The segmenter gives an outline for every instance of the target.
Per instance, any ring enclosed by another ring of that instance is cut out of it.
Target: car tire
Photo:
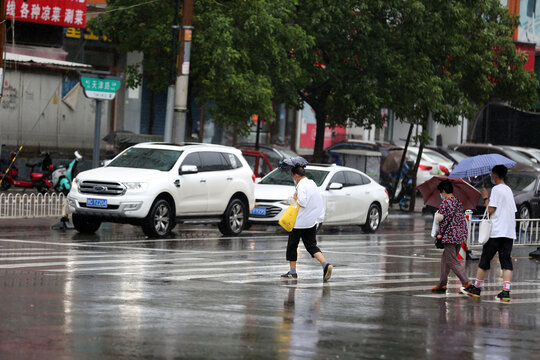
[[[84,234],[94,234],[98,230],[101,225],[101,221],[97,220],[92,217],[86,216],[79,214],[73,214],[72,219],[73,225],[78,232]]]
[[[381,211],[380,207],[376,204],[371,204],[368,211],[366,219],[366,223],[362,226],[364,232],[368,233],[372,233],[376,232],[380,225],[381,219]]]
[[[531,217],[531,212],[529,206],[526,204],[521,204],[518,209],[518,218],[521,219],[530,219]],[[526,231],[528,228],[530,223],[528,221],[524,222],[522,221],[517,223],[517,230]]]
[[[166,199],[156,199],[146,217],[143,221],[142,226],[143,233],[150,238],[163,238],[169,236],[175,225],[175,216],[171,204]]]
[[[10,188],[11,184],[10,185],[9,181],[4,179],[0,185],[0,190],[5,191],[6,191]]]
[[[223,235],[228,236],[235,236],[240,234],[246,225],[248,217],[247,207],[245,203],[241,200],[237,198],[233,198],[228,204],[223,217],[222,221],[218,224],[218,228]]]

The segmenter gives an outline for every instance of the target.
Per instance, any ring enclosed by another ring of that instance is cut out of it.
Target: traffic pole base
[[[537,250],[533,251],[534,252],[529,253],[529,257],[530,256],[536,259],[540,259],[540,247],[538,247]]]
[[[59,222],[51,226],[51,229],[56,230],[60,230],[64,231],[66,230],[70,230],[74,229],[74,227],[71,223],[67,217],[62,217]]]
[[[466,255],[466,259],[469,260],[479,260],[479,257],[473,254],[471,250],[467,250]]]

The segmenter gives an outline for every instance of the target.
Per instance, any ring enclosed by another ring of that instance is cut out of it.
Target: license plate
[[[250,214],[254,215],[258,215],[265,216],[266,214],[266,210],[268,209],[261,207],[254,207]]]
[[[107,200],[105,199],[98,199],[88,198],[86,203],[87,207],[108,208],[107,207]]]

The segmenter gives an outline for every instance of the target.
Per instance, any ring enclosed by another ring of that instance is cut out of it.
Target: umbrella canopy
[[[283,159],[279,161],[279,168],[282,170],[286,171],[290,171],[290,169],[296,166],[306,167],[305,166],[309,163],[303,157],[299,156],[296,157]]]
[[[463,205],[464,209],[476,209],[481,193],[471,185],[460,178],[450,178],[446,176],[437,175],[417,187],[421,193],[424,200],[425,205],[431,205],[429,206],[439,207],[442,201],[439,190],[436,188],[442,181],[447,180],[451,182],[453,186],[453,194]]]
[[[482,155],[479,155],[461,160],[450,174],[450,178],[465,178],[483,175],[491,173],[493,167],[497,165],[503,165],[508,168],[513,167],[516,163],[516,162],[499,154],[486,154]]]

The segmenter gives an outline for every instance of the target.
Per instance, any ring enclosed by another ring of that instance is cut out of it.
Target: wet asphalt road
[[[321,267],[300,246],[299,281],[280,281],[279,274],[287,271],[285,256],[286,233],[276,228],[254,227],[237,238],[223,238],[212,226],[177,226],[174,239],[147,240],[138,228],[127,225],[104,224],[96,236],[82,236],[73,231],[61,232],[48,229],[54,219],[0,221],[0,359],[419,359],[540,359],[540,263],[527,257],[532,247],[514,247],[513,303],[501,304],[492,299],[500,291],[501,273],[495,259],[482,300],[476,301],[457,294],[459,283],[452,274],[447,295],[432,295],[428,290],[437,283],[440,252],[433,247],[428,236],[431,219],[417,216],[390,218],[375,235],[363,234],[358,227],[324,228],[317,238],[322,251],[335,268],[331,281],[323,284]],[[467,262],[468,275],[474,279],[477,262]]]

